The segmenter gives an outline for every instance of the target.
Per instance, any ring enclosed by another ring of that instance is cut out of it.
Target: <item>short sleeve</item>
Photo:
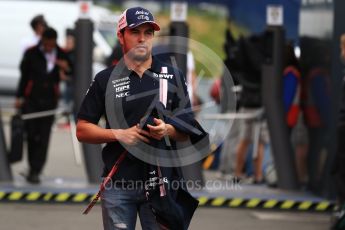
[[[106,90],[100,83],[100,76],[96,76],[94,81],[92,83],[85,96],[81,106],[79,110],[78,116],[78,119],[82,119],[90,122],[96,124],[98,123],[102,115],[104,114],[105,110],[105,90]]]

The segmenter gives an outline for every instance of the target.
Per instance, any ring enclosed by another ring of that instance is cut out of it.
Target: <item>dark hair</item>
[[[39,24],[44,25],[45,27],[47,26],[47,22],[45,21],[44,16],[40,14],[40,15],[35,16],[31,21],[30,24],[33,30],[35,30]]]
[[[49,39],[57,39],[57,34],[56,30],[50,27],[49,27],[43,32],[42,37],[42,38]]]
[[[120,32],[123,36],[126,28],[126,27],[122,29],[121,28]],[[153,28],[153,35],[155,31]],[[163,36],[163,35],[162,34],[162,36]]]
[[[66,35],[69,36],[75,37],[75,30],[70,28],[67,28],[66,31]]]
[[[285,46],[285,67],[290,65],[294,66],[299,69],[300,67],[299,61],[298,60],[295,54],[294,49],[293,43],[290,40]]]

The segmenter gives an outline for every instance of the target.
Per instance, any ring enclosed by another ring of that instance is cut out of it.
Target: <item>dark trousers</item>
[[[308,130],[309,142],[309,149],[307,158],[308,174],[309,179],[308,183],[308,187],[312,192],[319,193],[321,189],[320,186],[320,181],[321,173],[319,170],[321,151],[325,147],[324,135],[324,131],[320,128],[309,128]]]
[[[325,168],[323,166],[320,170],[321,159],[322,161],[321,152],[324,149],[328,150],[327,149],[327,141],[326,139],[327,133],[324,129],[320,128],[309,128],[308,130],[309,142],[309,149],[307,157],[307,164],[309,181],[308,182],[308,187],[312,192],[319,193],[321,192],[321,176],[323,172],[321,171]]]
[[[40,174],[43,168],[46,161],[49,142],[51,130],[54,120],[54,116],[44,117],[40,118],[25,120],[25,127],[27,136],[28,152],[28,157],[30,172],[36,173]],[[23,113],[30,113],[37,112],[37,108],[31,105],[25,105]],[[42,109],[39,110],[42,111]]]
[[[49,141],[50,137],[51,129],[54,119],[51,115],[50,117],[28,120],[26,123],[27,140],[28,146],[28,158],[30,169],[30,171],[37,173],[41,173],[42,170],[46,161]]]

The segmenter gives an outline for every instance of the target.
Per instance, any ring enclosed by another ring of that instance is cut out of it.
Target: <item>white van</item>
[[[57,30],[58,34],[58,44],[64,47],[66,28],[75,28],[75,23],[78,19],[80,15],[80,3],[76,2],[50,1],[4,1],[0,0],[0,81],[0,94],[14,94],[17,87],[20,74],[19,69],[19,65],[23,54],[22,47],[23,39],[33,34],[30,24],[31,19],[38,14],[43,14],[49,25]],[[95,66],[98,66],[98,69],[105,67],[100,64],[105,58],[111,54],[112,48],[116,41],[115,30],[118,17],[107,9],[91,4],[89,16],[94,23],[94,31],[93,38],[95,47],[94,50],[94,72],[96,72]]]

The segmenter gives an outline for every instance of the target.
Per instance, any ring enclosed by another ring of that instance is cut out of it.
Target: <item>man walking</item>
[[[179,113],[179,117],[184,117],[183,121],[187,123],[193,119],[184,77],[180,74],[181,72],[161,62],[152,56],[151,50],[155,31],[161,30],[159,26],[155,21],[150,11],[140,7],[134,7],[124,11],[118,22],[117,34],[124,55],[117,65],[104,70],[97,74],[84,99],[78,115],[77,136],[80,141],[88,143],[107,143],[102,152],[102,157],[105,165],[103,177],[107,175],[114,164],[126,149],[131,153],[131,148],[144,143],[152,144],[154,147],[154,142],[164,141],[164,137],[168,137],[172,143],[188,139],[185,129],[171,119],[154,118],[153,123],[144,128],[138,125],[142,119],[152,108],[162,85],[169,89],[159,100],[165,111],[175,111],[184,99],[183,108],[187,111]],[[145,181],[147,163],[129,154],[122,162],[116,174],[112,179],[113,184],[102,192],[102,212],[104,229],[108,230],[123,229],[135,230],[137,212],[141,221],[142,229],[159,229],[158,225],[146,199],[145,190],[142,186],[127,187],[132,182]],[[119,127],[110,127],[112,117],[109,117],[106,101],[106,97],[113,94],[106,92],[108,83],[112,84],[110,90],[114,90],[113,104],[120,104],[122,110],[116,110],[114,116],[125,118],[119,123]],[[104,114],[107,122],[106,128],[98,127],[98,122]],[[184,92],[183,99],[177,92]],[[110,77],[114,74],[114,80]],[[177,82],[183,82],[180,86]]]
[[[65,54],[57,45],[57,32],[52,28],[47,28],[44,32],[41,40],[39,44],[31,48],[26,51],[20,65],[21,76],[16,95],[15,107],[21,110],[23,114],[43,111],[55,109],[57,105],[59,94],[60,71],[68,71],[69,67],[68,61]],[[37,184],[40,183],[40,175],[46,161],[49,139],[52,125],[54,120],[54,116],[45,117],[27,120],[25,125],[26,127],[28,146],[28,157],[30,170],[26,178],[29,183]]]

